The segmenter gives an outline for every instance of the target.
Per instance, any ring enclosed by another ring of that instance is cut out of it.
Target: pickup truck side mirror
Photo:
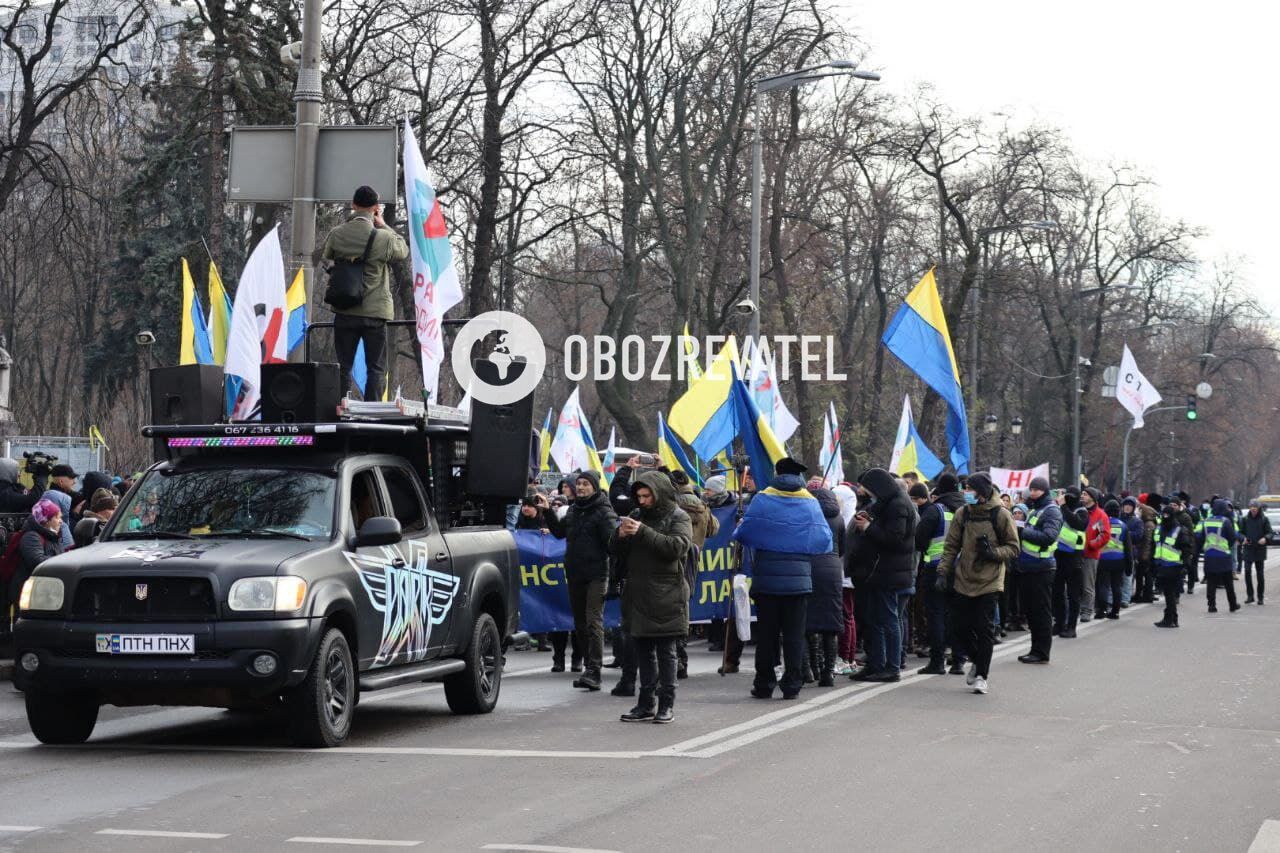
[[[363,523],[356,537],[355,547],[366,547],[390,545],[397,544],[403,540],[401,526],[398,520],[391,517],[379,516],[370,518]]]

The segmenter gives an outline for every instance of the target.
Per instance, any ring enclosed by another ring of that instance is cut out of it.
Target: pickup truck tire
[[[466,651],[466,670],[445,677],[443,681],[445,696],[450,710],[456,714],[478,714],[489,713],[496,707],[500,690],[503,663],[502,640],[496,623],[490,614],[481,612],[474,626],[472,638]]]
[[[51,693],[46,691],[28,690],[25,694],[25,702],[28,721],[33,733],[41,743],[54,745],[81,744],[88,740],[95,727],[99,711],[99,704],[91,693]]]
[[[305,679],[288,696],[288,713],[295,742],[302,746],[323,748],[341,745],[346,739],[350,730],[355,706],[356,688],[356,676],[347,640],[341,631],[330,627],[323,636]]]

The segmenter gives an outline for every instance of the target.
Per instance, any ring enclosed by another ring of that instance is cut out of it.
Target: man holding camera
[[[334,341],[345,388],[350,388],[352,381],[351,372],[359,342],[364,343],[367,372],[364,399],[380,400],[386,382],[387,360],[386,323],[395,317],[388,262],[404,260],[410,256],[407,242],[384,222],[377,192],[369,186],[361,186],[355,190],[351,204],[353,214],[347,222],[333,229],[327,236],[322,251],[322,259],[329,260],[363,261],[363,287],[360,301],[349,307],[334,307]]]
[[[1004,587],[1005,564],[1020,554],[1019,534],[1011,513],[1003,506],[989,476],[983,473],[975,473],[968,478],[965,490],[976,498],[958,509],[948,530],[935,582],[936,590],[945,591],[951,586],[953,594],[949,599],[954,647],[963,651],[970,661],[966,671],[966,684],[977,694],[986,694],[994,641],[995,609]]]

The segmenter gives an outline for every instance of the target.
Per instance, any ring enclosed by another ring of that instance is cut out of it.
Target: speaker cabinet
[[[156,425],[179,425],[212,424],[224,420],[224,375],[222,366],[214,365],[193,364],[154,368],[150,370],[151,422]]]
[[[309,423],[334,421],[337,417],[337,410],[341,397],[340,371],[338,364],[309,362],[265,364],[261,367],[262,392],[261,396],[262,418],[265,423]]]
[[[510,405],[493,405],[473,399],[471,407],[470,441],[467,455],[466,490],[468,494],[481,497],[500,497],[514,501],[524,496],[528,485],[533,414],[533,393]],[[498,385],[496,369],[488,361],[475,361],[475,370],[479,380]]]

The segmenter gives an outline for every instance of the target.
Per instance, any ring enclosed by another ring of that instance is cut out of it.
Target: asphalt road
[[[972,695],[957,676],[910,677],[899,684],[804,690],[798,703],[749,699],[750,675],[716,676],[717,657],[693,646],[694,676],[681,684],[674,725],[625,725],[616,720],[630,701],[571,689],[570,676],[547,673],[548,654],[512,653],[498,711],[476,718],[450,717],[438,686],[404,688],[364,698],[347,748],[324,751],[293,750],[278,721],[202,709],[106,709],[92,742],[81,748],[36,747],[26,727],[20,695],[0,686],[0,851],[207,851],[364,849],[613,851],[936,850],[1028,851],[1073,849],[1193,851],[1280,851],[1280,605],[1208,615],[1201,595],[1184,604],[1180,630],[1155,630],[1156,607],[1132,606],[1118,622],[1090,623],[1074,641],[1057,641],[1049,667],[1020,666],[1021,634],[997,649],[989,696]]]

